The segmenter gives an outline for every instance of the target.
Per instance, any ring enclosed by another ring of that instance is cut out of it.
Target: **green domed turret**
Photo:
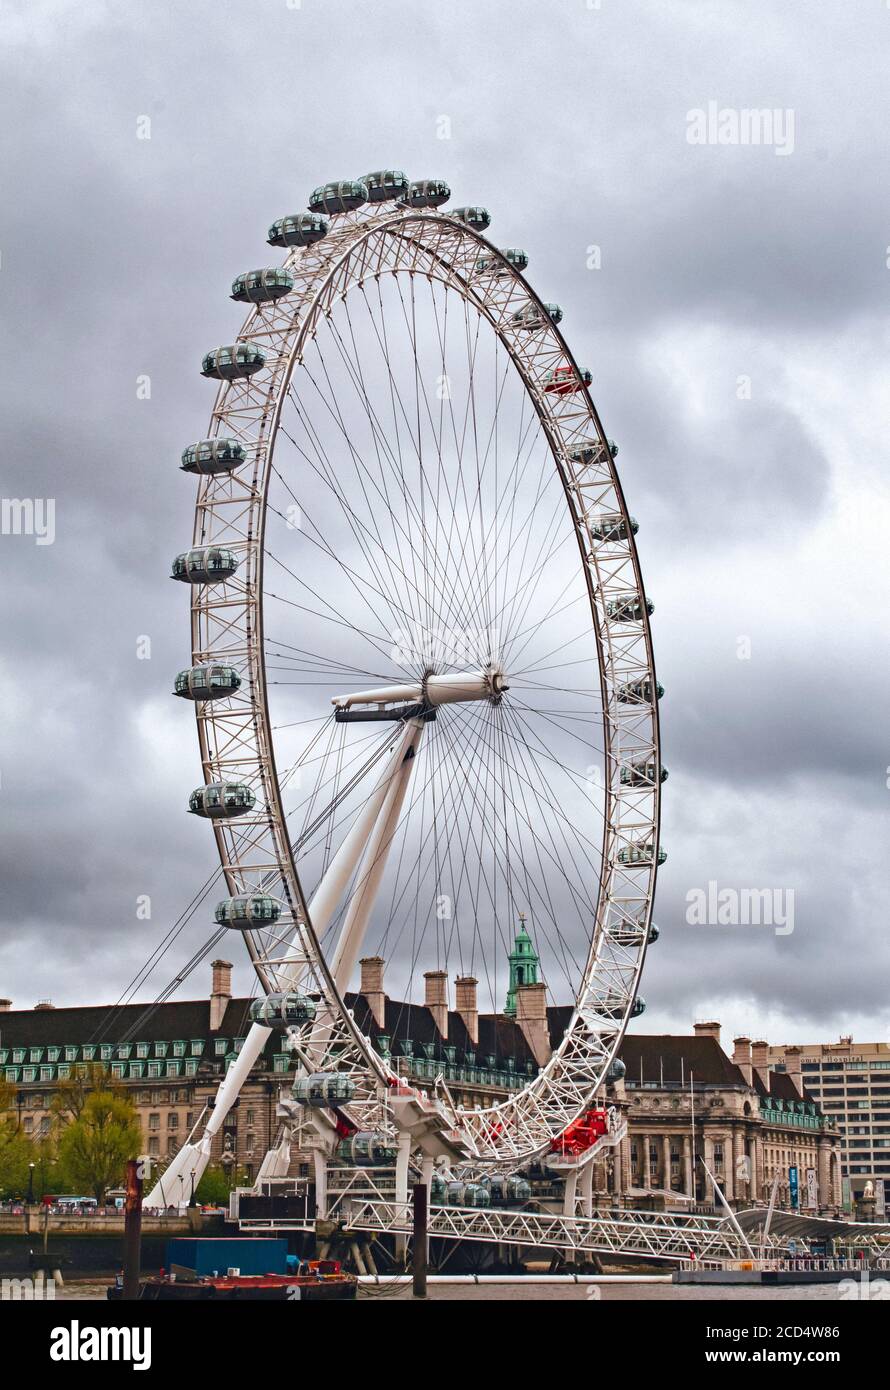
[[[522,986],[538,983],[538,973],[540,961],[531,938],[525,929],[525,916],[520,914],[520,928],[516,935],[513,948],[509,956],[509,987],[504,1010],[505,1014],[512,1017],[516,1015],[516,989]]]

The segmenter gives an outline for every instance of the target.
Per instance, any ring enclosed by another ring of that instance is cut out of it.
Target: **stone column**
[[[733,1143],[733,1135],[731,1132],[723,1138],[724,1173],[722,1186],[724,1195],[728,1202],[733,1202],[735,1195],[734,1154]]]
[[[745,1154],[745,1137],[743,1128],[739,1127],[732,1132],[732,1153],[733,1173],[735,1193],[738,1200],[750,1197],[750,1183],[745,1183],[744,1179],[738,1178],[736,1165]]]
[[[760,1136],[756,1133],[751,1135],[751,1155],[752,1184],[751,1195],[754,1201],[761,1201],[763,1194],[762,1144]]]
[[[666,1133],[662,1137],[663,1168],[664,1172],[662,1187],[668,1191],[672,1191],[670,1154],[671,1146],[671,1141],[670,1134]]]
[[[819,1138],[818,1147],[817,1172],[818,1203],[821,1209],[832,1204],[830,1161],[830,1146],[827,1140]]]
[[[633,1185],[630,1148],[631,1144],[631,1137],[629,1129],[627,1134],[620,1144],[621,1162],[621,1170],[622,1174],[621,1181],[622,1190],[625,1194]]]
[[[702,1156],[707,1169],[712,1175],[714,1172],[713,1140],[711,1136],[705,1133],[702,1140]],[[718,1201],[707,1173],[703,1168],[702,1175],[704,1200],[714,1202]]]
[[[687,1196],[694,1198],[695,1194],[691,1135],[687,1134],[683,1136],[683,1177],[684,1189]]]
[[[646,1190],[651,1189],[652,1185],[650,1161],[650,1140],[648,1132],[644,1132],[639,1137],[639,1142],[642,1146],[641,1155],[641,1186]]]

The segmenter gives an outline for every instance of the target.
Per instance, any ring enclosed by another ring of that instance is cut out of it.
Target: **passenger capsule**
[[[398,201],[403,205],[415,209],[434,208],[440,206],[449,200],[451,193],[449,185],[444,180],[433,179],[413,181],[410,183],[407,191]]]
[[[596,1011],[602,1016],[614,1020],[623,1019],[627,1005],[625,997],[616,991],[606,995],[603,1000],[596,1004]],[[641,996],[637,996],[630,1005],[629,1017],[639,1017],[644,1011],[646,1006],[644,1000]]]
[[[628,527],[624,516],[619,513],[601,513],[590,521],[591,534],[596,538],[604,542],[624,540],[628,538]],[[629,530],[631,534],[637,534],[639,527],[637,520],[631,516]]]
[[[572,447],[568,452],[568,457],[570,461],[586,466],[603,461],[604,453],[601,442],[596,439],[587,439]],[[620,447],[612,440],[608,440],[609,453],[613,459],[617,456]]]
[[[285,216],[276,220],[269,229],[267,240],[270,245],[282,248],[310,246],[320,240],[328,233],[330,225],[326,218],[316,213],[306,212]]]
[[[491,1206],[495,1207],[502,1207],[506,1205],[506,1178],[498,1174],[483,1179],[484,1185],[488,1188]]]
[[[668,769],[650,760],[631,761],[620,768],[620,781],[622,785],[638,787],[651,785],[657,780],[662,783],[668,779]]]
[[[337,214],[355,210],[367,203],[369,190],[366,184],[359,180],[343,180],[320,186],[313,191],[308,200],[308,206],[312,212],[319,213]]]
[[[452,217],[477,231],[484,231],[490,226],[491,218],[487,209],[480,206],[468,206],[452,209],[450,213]]]
[[[174,694],[180,697],[197,701],[210,701],[231,696],[241,687],[241,677],[232,666],[214,664],[188,668],[178,673],[175,679]]]
[[[311,1108],[321,1108],[345,1104],[352,1100],[356,1090],[355,1084],[348,1074],[337,1072],[316,1073],[296,1078],[292,1089],[292,1096],[295,1101]]]
[[[619,1057],[614,1058],[607,1071],[605,1079],[607,1084],[613,1085],[624,1078],[626,1074],[626,1065]]]
[[[488,1189],[490,1200],[490,1205],[494,1207],[503,1207],[519,1205],[530,1200],[531,1188],[527,1180],[521,1177],[500,1175],[496,1174],[485,1180],[484,1186]]]
[[[192,792],[189,799],[189,812],[210,819],[223,819],[236,817],[251,811],[256,803],[255,793],[248,786],[233,782],[208,784]]]
[[[563,310],[559,305],[552,303],[546,303],[540,306],[534,301],[529,301],[523,308],[515,312],[511,318],[511,322],[517,327],[530,331],[542,329],[547,323],[557,324],[562,320]]]
[[[480,1183],[465,1183],[455,1180],[447,1184],[446,1193],[446,1204],[450,1206],[481,1208],[488,1208],[491,1204],[491,1199],[489,1187]]]
[[[618,861],[624,865],[634,867],[652,864],[653,860],[653,846],[651,842],[637,841],[622,848],[617,857]],[[660,845],[657,852],[657,862],[660,866],[666,861],[667,853]]]
[[[563,365],[546,372],[544,379],[544,391],[549,394],[566,395],[583,390],[592,383],[592,373],[587,369],[576,371],[571,365]]]
[[[294,286],[294,278],[290,271],[283,267],[275,267],[249,271],[237,276],[232,285],[231,298],[239,302],[262,303],[276,301],[291,292]]]
[[[398,198],[407,193],[409,186],[409,180],[402,170],[378,170],[364,176],[361,182],[365,184],[368,192],[368,201],[373,204]]]
[[[446,1194],[447,1190],[446,1183],[440,1174],[434,1173],[431,1178],[430,1185],[430,1195],[429,1199],[431,1205],[443,1205],[446,1200]]]
[[[253,1000],[248,1011],[251,1022],[281,1032],[291,1027],[299,1027],[314,1020],[316,1013],[316,1004],[311,998],[300,993],[291,992],[287,993],[272,993],[265,997]]]
[[[246,452],[238,441],[228,438],[218,438],[199,441],[188,446],[181,455],[181,470],[197,474],[217,474],[231,471],[245,462],[247,457]]]
[[[517,248],[499,248],[499,256],[497,257],[488,254],[480,256],[475,263],[475,270],[479,273],[490,273],[497,277],[509,276],[509,266],[521,273],[528,267],[529,257],[524,250]],[[504,265],[505,260],[509,265]]]
[[[647,944],[653,944],[659,937],[659,928],[652,922],[647,930],[644,922],[615,922],[609,930],[609,938],[617,944],[629,947],[637,947],[642,944],[645,933]]]
[[[652,704],[652,698],[653,682],[648,678],[640,680],[623,683],[616,688],[616,698],[623,703],[639,703]],[[665,693],[662,683],[655,681],[655,691],[656,699],[661,699]]]
[[[638,595],[632,594],[607,602],[606,609],[608,620],[615,623],[625,623],[641,621],[643,613],[643,604]],[[645,610],[650,616],[654,611],[654,605],[650,599],[645,598]]]
[[[396,1159],[396,1147],[387,1134],[370,1131],[356,1131],[338,1145],[337,1152],[340,1157],[359,1167],[392,1166]]]
[[[205,584],[224,581],[231,577],[238,569],[239,561],[236,555],[226,548],[215,546],[194,547],[176,556],[172,564],[171,577],[177,580],[194,584]]]
[[[277,922],[281,916],[284,904],[277,899],[267,894],[257,893],[240,895],[220,900],[215,909],[215,920],[218,925],[243,931]]]
[[[238,343],[230,345],[218,347],[208,352],[202,360],[201,374],[206,377],[226,381],[248,378],[260,370],[265,364],[265,354],[255,345],[248,343]]]

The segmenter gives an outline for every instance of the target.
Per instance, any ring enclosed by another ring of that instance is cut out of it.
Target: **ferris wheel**
[[[540,1153],[585,1110],[609,1071],[628,1019],[643,1008],[638,989],[645,952],[658,933],[650,920],[658,865],[661,762],[650,612],[614,454],[590,395],[591,374],[577,365],[561,332],[562,309],[539,298],[526,279],[527,254],[488,242],[489,213],[478,205],[447,210],[449,186],[387,170],[315,189],[305,211],[279,218],[267,235],[285,260],[237,275],[230,297],[250,307],[236,339],[205,354],[202,374],[220,382],[206,437],[184,450],[182,468],[199,479],[191,548],[176,557],[172,576],[191,587],[192,657],[174,693],[194,703],[204,776],[188,807],[212,825],[229,894],[216,906],[216,923],[241,934],[259,983],[250,1032],[223,1082],[208,1125],[171,1164],[166,1186],[201,1171],[224,1116],[274,1030],[286,1030],[299,1075],[293,1093],[332,1144],[346,1132],[410,1131],[425,1152],[503,1169]],[[425,1104],[405,1098],[395,1059],[347,1004],[360,956],[383,958],[404,999],[416,998],[422,973],[478,983],[489,1013],[517,1009],[506,963],[519,923],[539,968],[537,1002],[565,1005],[545,1056],[497,1105],[462,1109],[443,1088]]]

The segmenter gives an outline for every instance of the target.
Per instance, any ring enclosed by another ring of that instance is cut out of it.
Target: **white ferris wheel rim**
[[[333,1020],[328,1045],[357,1082],[356,1103],[346,1108],[363,1128],[386,1121],[387,1090],[397,1078],[352,1018],[317,939],[284,813],[270,716],[264,647],[263,566],[268,494],[282,411],[291,380],[321,320],[339,300],[375,274],[424,275],[457,292],[485,318],[511,359],[546,435],[579,544],[599,662],[605,761],[603,849],[595,927],[566,1033],[545,1066],[517,1093],[484,1111],[453,1108],[454,1127],[474,1161],[505,1163],[538,1153],[589,1105],[618,1048],[635,999],[649,936],[658,862],[661,766],[655,670],[646,602],[630,518],[608,443],[589,391],[556,396],[543,391],[544,374],[559,365],[578,370],[567,343],[518,269],[475,230],[443,212],[394,208],[384,203],[334,216],[329,234],[313,245],[292,250],[284,264],[295,275],[295,290],[282,300],[253,306],[235,342],[262,348],[266,364],[253,377],[221,382],[207,438],[233,438],[245,447],[246,462],[233,472],[199,477],[193,545],[229,547],[241,560],[241,574],[221,584],[195,586],[192,599],[193,663],[231,662],[245,671],[244,698],[195,705],[205,783],[239,779],[257,795],[257,813],[213,823],[229,893],[260,892],[271,877],[281,882],[290,911],[291,959],[296,951],[309,989]],[[247,949],[263,989],[281,987],[286,948],[283,928],[271,940],[258,931],[244,933]],[[621,514],[626,524],[621,539],[594,537],[590,521],[600,513]],[[607,604],[616,599],[637,603],[636,620],[617,627],[607,617]],[[650,700],[624,704],[616,692],[631,682],[649,683]],[[532,334],[512,322],[516,310],[537,305],[542,323]],[[641,761],[652,774],[642,785],[621,783],[622,768]],[[583,442],[598,441],[596,457],[581,464],[569,456]],[[476,265],[483,254],[491,269],[481,274]]]

